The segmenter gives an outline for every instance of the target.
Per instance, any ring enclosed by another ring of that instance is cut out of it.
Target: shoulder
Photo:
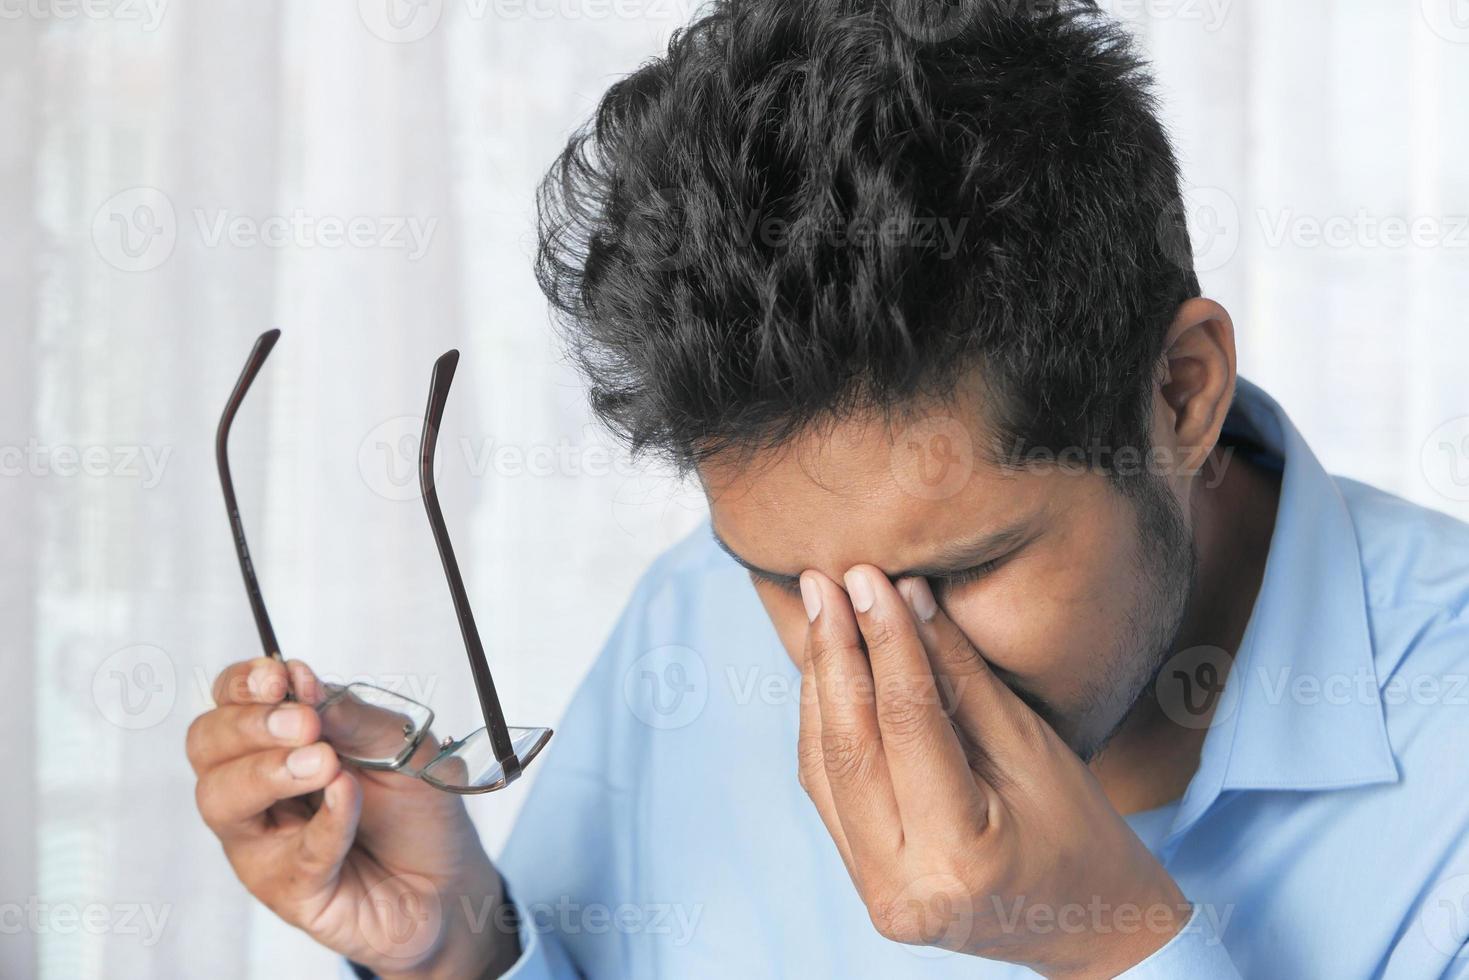
[[[621,656],[662,644],[682,644],[703,649],[740,641],[769,626],[746,573],[717,546],[706,518],[684,538],[658,557],[640,578],[626,606],[608,651]]]
[[[710,524],[706,517],[682,539],[667,549],[651,564],[639,583],[639,589],[657,592],[670,588],[706,586],[711,578],[719,579],[734,573],[737,579],[744,573],[715,543]]]
[[[671,615],[679,614],[690,627],[689,613],[712,614],[738,594],[750,591],[748,577],[715,543],[707,518],[655,559],[638,581],[629,601],[625,616],[656,623]]]

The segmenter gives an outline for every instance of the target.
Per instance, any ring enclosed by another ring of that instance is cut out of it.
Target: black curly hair
[[[1181,302],[1200,294],[1183,222],[1177,162],[1158,113],[1147,68],[1119,24],[1086,0],[717,0],[656,58],[613,85],[549,171],[540,191],[537,272],[601,418],[638,451],[659,453],[686,469],[715,453],[773,447],[810,427],[858,412],[903,410],[921,396],[945,398],[974,376],[988,393],[985,423],[999,448],[1089,447],[1092,464],[1118,447],[1147,448],[1153,383],[1165,332]],[[1015,462],[1009,448],[991,457]]]

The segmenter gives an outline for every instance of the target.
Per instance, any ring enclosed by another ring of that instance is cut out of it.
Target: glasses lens
[[[483,728],[451,746],[423,770],[423,778],[449,791],[465,793],[481,793],[502,789],[507,783],[503,768],[495,755],[487,730]],[[514,752],[523,768],[527,767],[552,736],[550,728],[510,728],[508,730]]]
[[[317,708],[322,724],[322,736],[343,759],[368,767],[391,768],[400,765],[409,757],[432,723],[434,713],[424,705],[382,688],[360,683],[343,686],[329,685],[328,696]]]

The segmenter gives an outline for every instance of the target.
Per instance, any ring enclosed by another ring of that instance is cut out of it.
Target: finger
[[[207,825],[222,839],[263,831],[267,826],[266,811],[276,803],[321,789],[334,778],[341,766],[337,757],[326,743],[318,742],[295,749],[271,749],[225,762],[202,775],[196,787],[196,803]]]
[[[976,788],[975,778],[949,717],[943,712],[933,668],[917,631],[914,614],[884,573],[872,565],[857,565],[844,576],[856,620],[864,638],[876,688],[876,712],[882,743],[906,839],[929,839],[972,835],[975,823],[982,827],[985,815],[984,799]]]
[[[325,787],[322,794],[322,804],[301,830],[298,837],[298,869],[308,882],[316,884],[335,878],[355,838],[361,813],[362,793],[360,784],[349,770],[340,770]]]
[[[196,718],[189,728],[186,739],[186,752],[197,775],[226,761],[266,749],[307,745],[317,740],[320,730],[320,720],[316,712],[304,704],[284,703],[279,705],[232,704],[214,709]]]
[[[425,766],[442,750],[429,736],[429,732],[419,727],[427,718],[413,715],[412,710],[401,703],[382,703],[377,696],[388,692],[365,685],[350,685],[337,691],[328,706],[318,708],[322,723],[322,737],[346,757],[357,759],[393,759],[406,748],[414,749],[410,761],[418,768]],[[404,739],[413,740],[411,746]],[[454,764],[463,765],[462,760]]]
[[[325,685],[319,680],[312,669],[303,661],[293,659],[285,663],[291,691],[299,702],[313,706],[321,703],[326,697]]]
[[[974,743],[992,770],[986,777],[1003,779],[1003,768],[1007,757],[1016,764],[1024,764],[1019,753],[1028,742],[1027,734],[1043,723],[990,668],[983,656],[938,604],[926,579],[910,578],[899,585],[917,620],[917,628],[940,684],[952,703],[951,712],[961,734]]]
[[[273,704],[284,700],[289,688],[285,665],[279,660],[264,656],[234,664],[224,670],[216,680],[213,690],[215,705],[259,703]]]
[[[809,658],[816,685],[821,722],[823,766],[833,803],[859,873],[867,867],[886,867],[903,843],[901,820],[883,752],[873,695],[873,681],[847,594],[821,573],[808,571],[801,575],[801,588],[811,622],[808,641]]]
[[[798,738],[798,768],[800,783],[811,800],[835,844],[849,875],[856,884],[857,876],[849,845],[837,814],[824,768],[824,759],[821,744],[821,725],[816,680],[810,667],[809,642],[803,654],[799,709],[800,724]]]

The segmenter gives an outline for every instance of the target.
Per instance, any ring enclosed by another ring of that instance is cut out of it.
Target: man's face
[[[927,576],[941,605],[993,667],[1083,759],[1091,758],[1118,726],[1169,652],[1190,593],[1194,562],[1190,533],[1165,482],[1148,483],[1146,492],[1125,496],[1105,476],[1073,464],[1044,471],[1000,469],[971,452],[982,445],[976,412],[955,404],[890,425],[880,420],[848,421],[738,463],[707,462],[699,471],[710,499],[714,531],[729,551],[751,570],[756,589],[791,659],[802,662],[807,626],[797,576],[814,568],[840,584],[848,567],[867,562],[896,579],[908,573]]]

